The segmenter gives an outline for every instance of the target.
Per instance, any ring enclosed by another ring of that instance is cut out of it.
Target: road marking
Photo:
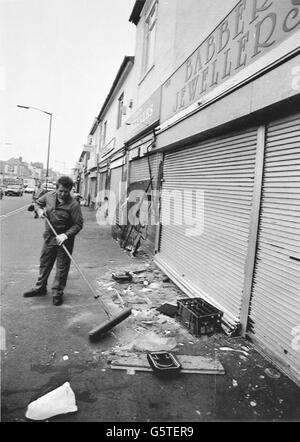
[[[3,220],[1,219],[6,218],[10,216],[18,213],[22,211],[26,208],[28,207],[28,203],[27,205],[23,206],[20,208],[14,210],[5,214],[0,216],[0,220]]]

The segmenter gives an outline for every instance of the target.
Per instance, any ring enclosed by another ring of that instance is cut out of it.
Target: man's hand
[[[37,211],[39,218],[45,218],[45,214],[43,209],[39,208],[38,207]]]
[[[64,234],[61,234],[57,236],[56,237],[57,242],[59,246],[63,244],[68,238],[66,234],[62,233]]]

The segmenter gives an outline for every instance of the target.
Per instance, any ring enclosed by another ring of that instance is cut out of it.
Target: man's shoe
[[[59,295],[55,295],[57,296],[53,296],[53,305],[58,306],[62,305],[63,303],[63,297]]]
[[[23,294],[24,297],[30,297],[43,296],[47,294],[47,289],[45,288],[41,288],[37,289],[35,288],[28,291]]]

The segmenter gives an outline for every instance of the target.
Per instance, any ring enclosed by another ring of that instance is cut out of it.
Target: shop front
[[[154,150],[156,138],[155,130],[159,121],[159,112],[160,106],[161,88],[158,88],[151,96],[131,117],[126,124],[128,128],[126,145],[128,158],[127,199],[127,224],[123,227],[122,238],[126,237],[126,243],[124,246],[132,245],[134,253],[139,247],[150,253],[154,253],[156,229],[158,221],[158,190],[160,186],[160,172],[162,164],[162,155]]]
[[[212,80],[208,88],[207,73],[201,71],[201,56],[204,52],[201,45],[162,87],[161,123],[157,135],[156,150],[164,154],[162,183],[160,240],[155,262],[191,297],[201,296],[224,312],[224,326],[252,339],[265,354],[296,382],[300,384],[300,347],[299,342],[300,294],[300,115],[299,46],[300,10],[296,5],[279,1],[270,3],[267,10],[261,9],[246,28],[245,19],[243,33],[245,43],[238,54],[244,61],[235,72],[229,71],[225,82],[217,72],[218,62],[211,57]],[[224,29],[232,23],[230,13],[217,29]],[[228,54],[235,49],[228,36]],[[204,43],[216,41],[215,31]],[[271,44],[260,44],[260,52],[251,52],[260,42]],[[286,24],[280,30],[276,27],[281,20]]]

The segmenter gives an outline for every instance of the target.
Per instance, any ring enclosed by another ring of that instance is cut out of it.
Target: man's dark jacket
[[[56,191],[51,191],[40,197],[36,202],[39,207],[43,209],[45,208],[46,214],[58,235],[64,233],[71,239],[83,228],[83,219],[80,204],[70,195],[68,199],[62,203],[58,201]],[[55,236],[46,222],[46,236]]]

